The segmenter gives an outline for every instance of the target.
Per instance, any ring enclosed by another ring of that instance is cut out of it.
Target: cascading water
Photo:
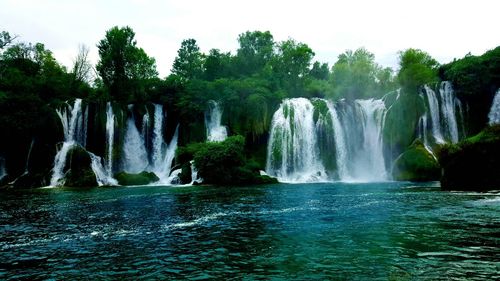
[[[344,131],[341,124],[337,111],[334,106],[334,105],[330,100],[326,103],[331,114],[333,130],[334,132],[335,145],[336,153],[336,160],[338,172],[339,179],[345,180],[349,178],[347,163],[348,163],[347,156],[347,150],[346,146],[347,146],[345,139]]]
[[[441,83],[441,86],[439,90],[441,99],[441,110],[443,117],[445,129],[448,133],[448,135],[452,143],[458,142],[459,138],[458,126],[457,122],[457,118],[456,113],[461,114],[461,105],[459,100],[455,97],[453,89],[451,83],[447,81]]]
[[[383,150],[383,131],[386,109],[384,101],[372,99],[366,100],[358,100],[349,103],[344,101],[335,104],[330,101],[316,99],[313,103],[305,98],[285,99],[273,116],[268,147],[268,156],[266,166],[266,171],[269,175],[276,176],[281,182],[314,182],[331,180],[354,181],[383,181],[388,179]],[[336,163],[334,168],[326,163],[331,159]],[[326,104],[326,109],[322,108],[321,104]],[[324,140],[332,137],[333,141]],[[322,148],[320,152],[318,146]]]
[[[207,132],[207,140],[217,142],[225,140],[227,137],[227,128],[221,125],[222,114],[222,110],[219,105],[216,101],[212,100],[208,102],[208,109],[205,114],[205,124]]]
[[[156,167],[156,171],[155,172],[160,179],[160,183],[166,184],[170,184],[171,183],[171,179],[169,179],[172,163],[174,159],[178,141],[178,131],[179,127],[178,125],[173,136],[168,146],[167,146],[163,155],[163,160],[160,166]]]
[[[96,177],[96,180],[99,186],[108,185],[118,185],[118,183],[108,172],[102,164],[102,158],[90,152],[88,152],[89,155],[91,159],[91,167]]]
[[[152,165],[154,170],[158,170],[162,163],[162,158],[165,145],[163,137],[163,121],[164,119],[163,108],[160,104],[155,104],[154,119],[153,135],[152,160]]]
[[[370,99],[368,100],[356,100],[355,105],[358,106],[361,113],[362,137],[360,138],[362,141],[362,145],[358,145],[357,153],[353,160],[351,169],[353,172],[351,175],[352,179],[363,181],[382,181],[387,180],[387,172],[385,167],[385,163],[383,151],[383,139],[382,135],[386,110],[384,102],[381,100]],[[357,137],[349,139],[348,143],[355,144]]]
[[[430,117],[432,124],[432,134],[435,140],[438,144],[445,142],[443,136],[441,122],[438,99],[437,100],[436,94],[429,86],[425,85],[424,88],[428,103]]]
[[[427,106],[427,110],[420,120],[418,129],[419,137],[430,152],[433,144],[440,144],[448,142],[455,143],[459,141],[461,133],[460,127],[458,126],[457,117],[463,120],[463,114],[461,102],[455,95],[451,83],[446,81],[440,83],[438,91],[439,95],[430,87],[425,85],[420,95]],[[430,126],[430,134],[427,132]],[[427,123],[430,118],[431,124]]]
[[[7,176],[6,166],[5,159],[2,157],[0,157],[0,180],[1,180],[6,176]]]
[[[303,182],[326,181],[328,178],[324,167],[320,160],[317,142],[314,118],[313,119],[314,109],[312,104],[308,99],[302,98],[295,98],[293,99],[285,99],[273,116],[269,141],[268,146],[268,157],[266,167],[266,172],[270,175],[277,177],[281,182]]]
[[[127,120],[127,124],[125,138],[123,146],[123,170],[129,173],[139,173],[145,171],[149,164],[148,161],[148,154],[145,145],[145,141],[143,135],[140,134],[135,124],[134,115],[132,114]],[[129,112],[132,108],[132,105],[129,105]]]
[[[500,89],[498,89],[495,95],[490,111],[488,116],[489,120],[489,125],[500,124]]]
[[[106,106],[106,168],[106,173],[110,178],[113,174],[113,152],[114,138],[115,120],[115,116],[110,102],[108,102]]]
[[[189,185],[194,185],[192,184],[203,182],[203,179],[200,179],[198,176],[198,171],[195,166],[194,164],[194,160],[192,160],[190,161],[191,175],[191,179],[192,179]]]
[[[34,143],[34,139],[32,139],[28,152],[25,165],[25,170],[23,174],[21,175],[27,175],[29,172],[29,162],[30,158]]]
[[[64,141],[60,149],[57,151],[54,162],[53,173],[50,182],[51,187],[64,184],[63,180],[64,176],[63,170],[66,164],[66,160],[67,154],[72,147],[78,144],[81,145],[86,136],[82,133],[78,133],[83,130],[83,126],[80,122],[82,121],[82,99],[76,99],[72,107],[68,105],[68,108],[58,109],[56,112],[60,119],[63,127],[64,137]],[[68,111],[70,114],[68,117]]]
[[[339,136],[335,138],[341,140],[345,145],[344,149],[340,149],[337,153],[337,159],[344,158],[345,172],[339,174],[339,179],[343,181],[384,181],[388,179],[383,150],[383,130],[386,112],[387,112],[384,101],[379,99],[369,99],[365,100],[355,100],[352,104],[344,101],[339,103],[341,129],[337,129]],[[343,156],[342,150],[345,150],[345,159]],[[341,133],[343,130],[343,137]]]

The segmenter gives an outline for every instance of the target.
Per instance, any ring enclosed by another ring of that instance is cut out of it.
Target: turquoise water
[[[469,280],[500,279],[500,193],[458,193],[442,192],[433,184],[416,185],[411,183],[335,184],[305,184],[226,188],[218,187],[160,187],[98,188],[86,191],[62,189],[45,189],[0,193],[0,280],[35,279],[73,280],[78,279],[117,279],[121,280],[154,279],[237,279],[398,280]]]

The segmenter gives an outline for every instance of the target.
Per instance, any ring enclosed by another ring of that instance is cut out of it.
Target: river
[[[21,191],[4,191],[0,193],[0,280],[35,279],[70,280],[81,279],[116,279],[125,280],[158,279],[252,279],[383,280],[462,279],[473,280],[500,279],[500,193],[475,193],[441,192],[437,183],[420,184],[399,182],[364,184],[358,183],[287,184],[241,187],[176,187],[154,186],[101,188],[82,190],[58,188]]]

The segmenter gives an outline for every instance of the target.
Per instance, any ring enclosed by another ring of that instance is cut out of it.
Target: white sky
[[[138,46],[144,48],[147,54],[156,58],[157,66],[161,77],[168,75],[182,39],[195,38],[202,51],[207,53],[212,48],[234,52],[238,46],[237,35],[248,30],[269,30],[277,42],[291,38],[309,45],[316,54],[315,60],[332,64],[336,61],[338,55],[348,49],[364,47],[376,55],[377,63],[395,68],[397,64],[397,52],[411,47],[423,49],[443,64],[468,53],[477,55],[500,45],[499,20],[500,0],[453,1],[449,0],[370,0],[321,1],[317,0],[297,1],[255,0],[240,1],[236,0],[167,0],[163,1],[157,0],[42,0],[0,0],[0,29],[20,36],[19,41],[44,43],[54,54],[58,61],[67,66],[71,65],[80,44],[90,46],[92,62],[96,63],[98,58],[96,45],[110,27],[129,25],[135,31]]]

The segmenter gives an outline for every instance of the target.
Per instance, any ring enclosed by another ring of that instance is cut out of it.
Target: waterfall
[[[145,145],[144,136],[140,134],[135,124],[134,116],[135,115],[131,114],[127,121],[126,132],[123,147],[123,168],[125,172],[132,173],[139,173],[145,170],[148,166],[148,154]],[[133,107],[129,104],[129,111]]]
[[[488,116],[489,120],[489,125],[500,124],[500,89],[498,89],[495,95],[490,111]]]
[[[108,172],[104,167],[102,164],[102,158],[90,152],[88,152],[89,155],[91,159],[91,167],[96,177],[96,180],[99,186],[108,185],[118,185],[118,183]]]
[[[435,91],[427,85],[424,85],[423,89],[420,95],[427,106],[426,110],[419,123],[418,133],[427,148],[431,148],[435,144],[440,144],[448,142],[455,143],[459,141],[461,135],[464,135],[460,131],[458,124],[457,117],[463,120],[463,116],[462,105],[459,99],[455,95],[451,83],[446,81],[440,83],[438,89],[439,95],[437,95]],[[429,126],[432,138],[428,134]],[[427,121],[429,118],[431,122],[429,125]]]
[[[153,136],[152,161],[152,165],[157,171],[162,163],[163,150],[165,146],[163,136],[163,123],[164,117],[162,105],[156,104],[154,106],[155,109],[154,114]]]
[[[150,115],[148,111],[144,114],[142,121],[142,127],[141,136],[144,142],[144,145],[147,151],[149,151],[149,149],[147,149],[151,146],[148,145],[150,140],[149,135],[150,117]]]
[[[327,105],[329,110],[331,114],[333,130],[334,131],[335,147],[337,155],[336,156],[336,160],[339,178],[345,180],[351,177],[348,172],[347,162],[348,164],[347,155],[347,145],[345,139],[344,131],[340,122],[338,114],[332,102],[328,100]]]
[[[67,155],[70,149],[74,147],[77,144],[73,141],[65,141],[62,145],[62,146],[58,151],[56,154],[54,163],[53,172],[50,182],[50,185],[53,186],[64,185],[64,179],[63,181],[64,175],[63,170],[66,164],[66,161]]]
[[[277,177],[281,182],[303,182],[326,181],[327,175],[324,167],[320,160],[317,142],[315,126],[313,115],[314,113],[314,108],[311,102],[304,98],[295,98],[291,99],[285,99],[273,116],[268,146],[268,157],[266,167],[266,172],[270,175]]]
[[[461,115],[461,105],[459,100],[455,97],[453,89],[451,83],[447,81],[441,83],[441,86],[439,90],[441,99],[441,110],[443,117],[445,129],[448,133],[448,135],[452,143],[456,143],[459,139],[459,135],[457,121],[456,117],[457,113]],[[460,110],[455,110],[458,108]]]
[[[6,166],[5,159],[2,157],[0,157],[0,180],[2,180],[6,175],[7,177]]]
[[[25,170],[23,174],[23,175],[27,175],[29,172],[29,162],[32,150],[34,143],[34,139],[31,140],[33,141],[31,141],[27,156],[25,166]]]
[[[66,164],[66,160],[67,154],[72,147],[78,144],[82,145],[86,138],[85,132],[86,130],[84,127],[86,118],[82,114],[82,99],[75,99],[73,106],[68,105],[61,109],[55,110],[60,119],[63,129],[64,137],[64,141],[61,147],[56,154],[52,171],[52,176],[50,182],[50,186],[64,185],[63,179],[64,175],[63,171]]]
[[[224,141],[227,137],[227,128],[221,125],[222,114],[222,110],[219,105],[216,101],[210,100],[208,103],[208,109],[205,114],[205,124],[207,132],[207,141]]]
[[[173,178],[170,174],[171,169],[177,147],[179,125],[177,126],[174,134],[169,144],[167,145],[164,140],[163,133],[163,125],[165,116],[162,105],[156,104],[154,105],[153,132],[150,169],[160,178],[159,183],[164,184],[170,184]]]
[[[268,154],[265,172],[283,182],[318,182],[331,180],[354,181],[383,181],[388,179],[383,150],[383,132],[386,110],[384,101],[379,99],[357,100],[353,102],[342,101],[335,103],[319,99],[313,100],[314,104],[306,98],[285,99],[273,116],[268,146]],[[329,161],[333,159],[334,165],[327,165]]]
[[[106,168],[105,166],[107,175],[111,177],[113,174],[113,150],[114,138],[115,120],[115,116],[110,102],[108,102],[106,106]]]
[[[160,179],[160,183],[166,184],[170,184],[171,182],[169,179],[172,163],[175,157],[175,153],[177,149],[178,140],[178,136],[179,124],[176,128],[174,135],[171,140],[164,153],[162,158],[163,160],[160,166],[156,167],[156,171],[155,172]]]
[[[388,174],[385,166],[385,162],[383,150],[383,130],[386,112],[387,112],[384,101],[380,99],[368,99],[366,100],[356,100],[352,103],[343,102],[339,104],[341,111],[341,122],[344,133],[345,153],[345,160],[341,160],[346,164],[345,173],[339,173],[339,179],[343,181],[383,181],[388,179]],[[337,151],[337,159],[343,159],[342,154]]]
[[[436,94],[429,86],[425,85],[424,88],[425,93],[427,97],[428,105],[429,109],[428,113],[430,114],[432,125],[432,130],[433,136],[437,144],[445,143],[442,131],[440,116],[439,105],[438,100],[436,96]]]
[[[192,160],[190,161],[191,175],[191,179],[192,179],[190,184],[188,185],[193,185],[195,183],[199,183],[203,182],[203,179],[200,179],[198,176],[198,171],[195,166],[194,164],[194,160]]]
[[[362,113],[362,145],[352,163],[354,172],[352,175],[354,179],[364,181],[380,181],[387,180],[387,174],[383,152],[383,138],[382,136],[386,110],[384,102],[381,100],[370,99],[368,100],[356,100],[356,104],[360,109]],[[351,143],[356,142],[353,138]]]

